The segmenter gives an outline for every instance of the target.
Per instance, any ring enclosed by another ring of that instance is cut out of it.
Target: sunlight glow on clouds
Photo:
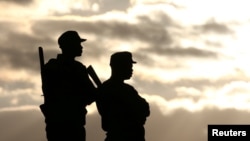
[[[18,111],[22,111],[37,110],[41,110],[36,106],[32,105],[28,105],[26,106],[22,106],[12,107],[2,108],[1,107],[0,112],[5,112]]]
[[[179,96],[190,96],[194,97],[201,96],[201,94],[202,94],[200,90],[190,87],[177,87],[176,89],[178,97]]]
[[[239,81],[235,81],[237,82],[232,82],[218,89],[214,89],[208,86],[205,90],[201,91],[194,88],[182,87],[180,87],[176,89],[178,97],[168,100],[160,96],[156,95],[154,95],[142,94],[142,96],[148,100],[151,104],[156,104],[161,109],[162,113],[166,114],[170,114],[176,110],[179,109],[184,109],[191,112],[195,112],[200,111],[206,109],[219,109],[223,110],[228,109],[235,109],[243,111],[250,111],[249,109],[250,103],[250,84],[249,82]]]
[[[40,13],[52,14],[53,12],[64,13],[68,13],[73,9],[79,9],[84,10],[91,9],[91,5],[90,5],[89,1],[85,0],[84,1],[80,0],[70,0],[72,1],[66,0],[52,0],[54,1],[48,0],[44,0],[41,2],[39,2],[39,9]],[[52,12],[52,13],[48,13],[48,12]]]
[[[163,82],[169,82],[178,80],[184,78],[204,78],[212,80],[216,80],[222,76],[231,76],[238,75],[238,72],[233,69],[230,61],[218,61],[194,60],[190,60],[186,62],[185,61],[185,66],[183,66],[178,69],[179,68],[173,69],[169,69],[167,64],[165,67],[162,66],[164,65],[160,66],[166,69],[158,68],[152,68],[148,69],[143,66],[136,66],[140,71],[137,75],[147,80],[148,81],[155,80]],[[168,61],[164,61],[164,63],[168,64]]]
[[[183,12],[183,15],[177,15],[182,17],[181,18],[177,17],[177,18],[190,23],[198,23],[205,20],[210,17],[220,21],[228,21],[237,20],[241,21],[246,19],[248,13],[245,11],[248,11],[248,6],[250,2],[249,1],[241,0],[229,0],[231,1],[225,0],[211,0],[207,1],[195,0],[188,0],[190,1],[182,0],[174,0],[173,2],[180,5],[184,7],[185,15]]]
[[[162,86],[171,84],[171,90],[174,98],[168,99],[162,95],[154,93],[156,95],[147,95],[151,102],[161,103],[169,111],[180,108],[185,108],[191,111],[195,111],[200,110],[205,107],[230,108],[247,109],[243,107],[248,104],[248,98],[246,93],[250,92],[248,82],[244,81],[236,82],[235,78],[240,79],[249,76],[250,67],[245,62],[250,59],[248,53],[249,51],[248,32],[250,28],[248,21],[249,17],[247,13],[249,2],[240,0],[240,1],[233,0],[229,1],[223,0],[219,1],[213,0],[208,1],[192,0],[188,1],[184,0],[159,0],[155,1],[149,0],[133,0],[127,3],[127,7],[117,8],[105,4],[104,1],[60,0],[46,0],[42,1],[36,0],[28,5],[29,9],[19,5],[8,6],[1,14],[2,21],[14,21],[19,24],[6,27],[13,30],[10,34],[10,30],[3,30],[2,41],[1,49],[5,49],[8,54],[14,51],[9,47],[18,46],[18,43],[5,47],[5,43],[10,42],[6,35],[14,35],[12,32],[16,30],[20,38],[22,34],[37,37],[35,38],[27,38],[25,44],[30,39],[45,40],[44,42],[55,42],[52,46],[56,46],[56,38],[54,35],[68,27],[74,27],[87,36],[91,46],[95,46],[97,48],[87,48],[92,51],[90,64],[93,64],[101,78],[108,78],[110,74],[109,61],[109,55],[113,52],[123,50],[128,50],[134,52],[138,58],[138,63],[135,70],[134,75],[143,84],[137,84],[142,86],[148,83],[159,82]],[[10,81],[19,81],[12,90],[7,90],[7,86],[1,86],[1,95],[14,94],[21,95],[25,93],[30,94],[37,95],[35,101],[42,100],[40,96],[41,90],[41,84],[38,72],[30,71],[32,64],[26,69],[22,69],[12,70],[10,66],[0,69],[0,79],[5,80],[1,83],[10,83]],[[184,79],[196,81],[201,79],[210,84],[209,82],[217,81],[226,76],[230,82],[224,82],[220,86],[212,85],[200,88],[199,85],[187,86],[176,83]],[[26,86],[19,88],[22,81],[28,81],[34,85]],[[11,59],[9,60],[3,57],[2,61],[7,61],[14,64]],[[33,34],[41,31],[45,32],[41,35]],[[118,1],[108,1],[110,2],[118,5]],[[12,98],[12,103],[20,103]],[[238,9],[231,12],[235,7],[242,7]],[[92,13],[84,16],[85,12]],[[34,57],[34,51],[30,57]],[[235,104],[238,102],[244,105]],[[157,91],[167,91],[164,89]],[[17,11],[23,11],[17,14]],[[4,5],[8,5],[5,1]]]
[[[249,7],[250,1],[244,0],[123,0],[32,0],[0,0],[0,30],[0,59],[1,63],[0,74],[0,111],[3,116],[8,111],[23,113],[25,111],[40,112],[39,105],[43,103],[37,47],[41,45],[45,48],[46,61],[60,53],[57,43],[58,36],[64,31],[70,29],[77,30],[81,36],[88,39],[83,55],[78,59],[86,65],[93,65],[99,77],[103,81],[109,78],[111,73],[109,63],[110,55],[115,51],[127,50],[132,52],[134,58],[138,63],[134,65],[133,79],[126,81],[135,87],[150,104],[152,108],[152,120],[148,127],[159,141],[176,140],[180,137],[190,136],[189,131],[192,131],[196,140],[186,139],[193,141],[201,141],[201,136],[206,137],[204,129],[208,122],[218,123],[224,120],[228,115],[232,115],[230,122],[250,122],[247,116],[250,112],[250,81],[249,48],[250,20]],[[188,131],[180,135],[179,128],[183,129],[183,124],[178,125],[180,120],[182,124],[189,120],[195,131],[187,127]],[[88,113],[92,119],[97,114],[95,102],[88,107]],[[158,130],[164,137],[159,140]],[[154,141],[156,138],[149,138],[149,141]],[[20,131],[27,126],[20,126]],[[16,129],[15,134],[21,134]],[[197,135],[196,130],[203,135]],[[170,134],[174,138],[167,138]],[[95,133],[96,129],[90,128]],[[202,116],[206,116],[206,121]],[[161,129],[157,125],[162,125]],[[12,132],[7,131],[13,136]],[[242,114],[234,114],[238,112]]]

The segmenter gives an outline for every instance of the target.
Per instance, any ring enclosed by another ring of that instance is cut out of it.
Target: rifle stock
[[[102,83],[101,82],[95,71],[91,65],[89,67],[88,65],[87,71],[89,75],[90,75],[92,79],[95,83],[97,86],[97,87],[101,86]]]

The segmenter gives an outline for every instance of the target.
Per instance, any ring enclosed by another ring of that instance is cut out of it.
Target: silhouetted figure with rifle
[[[50,59],[41,69],[42,79],[42,86],[44,97],[44,103],[40,107],[45,117],[46,129],[46,134],[48,141],[85,141],[86,139],[85,126],[84,128],[86,115],[87,113],[86,106],[92,103],[95,99],[96,93],[96,89],[88,76],[87,70],[85,66],[81,63],[75,60],[75,57],[81,56],[83,47],[81,43],[87,40],[82,38],[81,39],[76,31],[65,31],[58,39],[58,43],[62,53],[58,54],[57,58]]]
[[[131,85],[124,83],[124,80],[130,79],[132,75],[133,70],[132,68],[134,63],[137,63],[132,60],[132,53],[124,51],[126,52],[117,52],[112,55],[110,60],[111,72],[111,77],[107,80],[100,86],[98,90],[98,94],[96,102],[99,113],[102,119],[102,129],[106,132],[106,136],[105,141],[145,141],[145,133],[144,126],[146,119],[150,114],[150,110],[149,105],[145,99],[141,97],[138,93]]]

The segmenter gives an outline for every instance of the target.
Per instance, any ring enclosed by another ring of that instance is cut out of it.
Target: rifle
[[[90,76],[97,86],[98,87],[100,87],[102,83],[101,82],[94,69],[90,64],[87,68],[87,72]]]
[[[43,48],[42,47],[38,47],[39,57],[40,63],[40,67],[41,79],[43,83],[43,73],[44,63],[44,59]]]
[[[44,61],[43,48],[42,47],[38,47],[39,58],[40,62],[40,67],[41,79],[43,85],[44,82],[43,75]],[[47,112],[45,104],[42,104],[38,107],[40,107],[40,109],[44,116],[47,115],[46,112],[47,114],[46,110]],[[44,94],[41,95],[44,96]]]

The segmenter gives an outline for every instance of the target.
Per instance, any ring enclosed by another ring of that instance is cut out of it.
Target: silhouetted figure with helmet
[[[133,64],[137,62],[132,60],[132,53],[125,51],[123,52],[117,52],[112,55],[110,60],[111,72],[111,77],[107,80],[99,87],[98,92],[97,100],[96,102],[99,113],[101,115],[102,125],[102,129],[106,132],[106,136],[105,141],[145,141],[145,133],[144,126],[146,119],[150,114],[150,110],[149,105],[145,99],[141,97],[135,89],[131,85],[124,83],[124,80],[130,79],[132,75],[133,69]]]
[[[58,39],[58,43],[62,53],[58,54],[57,58],[50,59],[45,65],[43,69],[43,87],[42,85],[45,100],[43,105],[41,105],[41,109],[45,117],[46,127],[46,133],[48,141],[85,141],[86,135],[84,126],[85,124],[85,118],[87,113],[86,106],[92,103],[95,99],[96,89],[90,80],[87,73],[86,67],[81,63],[75,60],[75,57],[81,56],[83,47],[81,43],[87,40],[82,38],[81,39],[76,31],[65,31]]]

